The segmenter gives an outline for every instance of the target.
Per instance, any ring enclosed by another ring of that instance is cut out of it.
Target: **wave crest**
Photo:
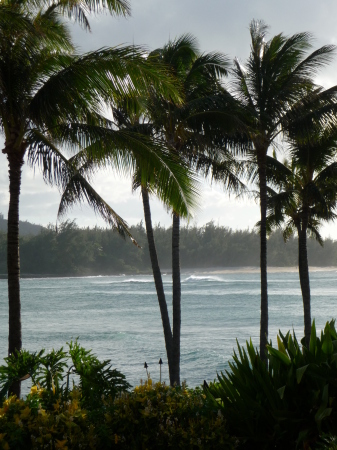
[[[214,281],[219,282],[223,282],[224,280],[219,277],[215,276],[209,276],[211,275],[205,276],[207,275],[203,276],[192,275],[190,276],[181,282],[201,281],[205,281],[214,282]]]

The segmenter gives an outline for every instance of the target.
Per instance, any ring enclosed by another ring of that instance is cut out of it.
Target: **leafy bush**
[[[67,450],[80,449],[104,450],[111,449],[156,449],[160,448],[175,449],[235,449],[235,441],[227,435],[223,415],[209,403],[201,389],[189,390],[180,387],[172,388],[159,383],[153,386],[150,380],[129,393],[124,393],[113,400],[111,396],[107,398],[103,396],[99,413],[82,409],[83,400],[80,389],[76,388],[69,392],[66,400],[57,394],[52,395],[45,389],[33,386],[30,393],[25,400],[10,397],[4,401],[0,413],[0,449],[63,449]]]
[[[130,384],[126,380],[124,375],[110,366],[110,360],[100,361],[92,352],[81,347],[79,343],[75,341],[68,344],[69,349],[66,353],[62,348],[58,350],[53,350],[46,355],[42,349],[39,353],[33,353],[23,350],[17,354],[4,358],[7,364],[0,367],[0,395],[3,401],[12,383],[24,379],[31,378],[34,385],[38,385],[44,389],[45,402],[47,394],[51,396],[53,402],[55,395],[60,395],[64,400],[68,398],[69,392],[70,376],[74,384],[76,380],[81,393],[82,406],[92,409],[100,408],[102,395],[114,397],[119,393],[129,388]]]
[[[230,365],[231,370],[218,376],[218,382],[211,385],[206,391],[221,405],[223,414],[227,421],[230,432],[239,437],[244,448],[267,448],[292,449],[301,446],[306,449],[313,448],[322,432],[337,433],[337,410],[336,406],[337,390],[337,335],[333,321],[326,324],[319,339],[316,335],[315,323],[313,323],[309,348],[306,348],[304,338],[299,345],[295,335],[288,333],[284,336],[280,331],[278,338],[278,350],[268,345],[268,367],[261,359],[251,342],[246,344],[246,350],[238,345],[238,354],[234,353],[233,361]]]
[[[81,410],[80,403],[80,393],[76,388],[70,392],[66,401],[55,395],[54,400],[49,411],[43,407],[47,396],[47,404],[50,404],[50,395],[44,389],[33,386],[26,400],[18,399],[14,396],[4,401],[0,412],[0,448],[4,450],[13,449],[17,450],[30,449],[95,449],[96,439],[91,427],[86,418],[86,412]]]
[[[105,404],[107,408],[106,418],[107,424],[115,434],[115,441],[120,449],[143,449],[154,450],[160,448],[183,449],[236,449],[235,440],[229,436],[226,430],[224,418],[220,410],[208,401],[200,388],[192,390],[184,387],[169,387],[164,384],[158,383],[153,386],[150,379],[129,393],[124,393],[112,403],[108,401]]]
[[[15,357],[6,358],[6,365],[0,367],[0,384],[3,396],[0,411],[0,450],[17,449],[82,449],[103,450],[114,449],[188,449],[232,449],[236,447],[235,440],[228,436],[223,416],[218,407],[208,400],[200,388],[189,390],[185,386],[172,388],[160,383],[153,385],[150,379],[130,392],[126,392],[130,387],[121,373],[111,367],[109,361],[100,362],[91,352],[84,349],[76,342],[68,344],[68,351],[58,349],[45,354],[43,350],[38,353],[21,352]],[[13,382],[29,376],[34,384],[25,400],[14,397],[4,398],[8,388]],[[70,387],[71,377],[75,377],[72,388]]]

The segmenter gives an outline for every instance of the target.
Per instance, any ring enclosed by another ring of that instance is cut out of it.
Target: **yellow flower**
[[[139,386],[136,386],[134,389],[135,393],[138,393],[139,391]]]
[[[117,444],[119,439],[118,435],[116,433],[115,435],[115,444]]]
[[[152,386],[152,380],[150,377],[148,380],[148,385],[151,386]]]
[[[67,439],[65,440],[61,440],[63,441],[57,440],[56,439],[55,449],[62,449],[66,450],[68,449],[67,445],[66,447]]]
[[[28,406],[23,410],[21,412],[20,417],[23,419],[27,419],[29,417],[31,410]]]
[[[38,387],[35,385],[31,387],[30,394],[31,394],[33,395],[38,393]]]
[[[9,444],[6,442],[4,443],[2,448],[4,449],[2,450],[9,450],[10,448]]]

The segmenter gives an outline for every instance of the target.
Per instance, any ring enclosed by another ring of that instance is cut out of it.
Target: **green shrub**
[[[54,402],[50,404],[50,395],[44,389],[33,386],[30,393],[25,400],[18,399],[14,396],[5,400],[0,411],[0,449],[6,450],[13,449],[17,450],[36,449],[96,449],[97,440],[92,428],[86,417],[86,412],[80,408],[80,392],[75,388],[70,392],[66,401],[55,395]],[[48,410],[44,408],[46,397],[50,406]]]
[[[243,448],[276,449],[314,448],[319,437],[324,432],[337,433],[337,410],[336,406],[337,390],[337,335],[333,321],[326,324],[319,339],[316,335],[315,323],[313,322],[309,349],[306,349],[304,339],[301,346],[294,335],[288,332],[285,336],[280,332],[278,339],[278,350],[268,345],[268,368],[250,342],[246,344],[246,350],[238,345],[238,354],[234,353],[233,361],[230,365],[231,370],[218,376],[218,383],[214,383],[206,390],[220,405],[230,431],[240,439]]]
[[[150,380],[128,393],[124,393],[115,398],[102,396],[100,408],[94,410],[82,409],[83,400],[80,389],[76,388],[68,392],[67,399],[36,386],[32,386],[31,391],[25,400],[10,397],[4,401],[0,413],[0,449],[6,450],[13,449],[21,450],[36,449],[92,450],[123,449],[133,450],[152,449],[225,449],[230,450],[236,448],[234,439],[228,436],[222,414],[206,398],[201,389],[189,390],[179,387],[171,388],[159,383],[153,386]]]
[[[54,401],[55,394],[68,399],[70,381],[76,382],[81,392],[82,407],[93,409],[101,407],[101,399],[102,395],[115,397],[119,393],[131,387],[124,375],[110,366],[110,360],[101,361],[89,350],[84,349],[77,341],[68,343],[68,351],[58,350],[53,350],[46,355],[44,349],[37,353],[31,353],[25,350],[5,358],[6,365],[0,366],[0,400],[4,401],[12,382],[31,377],[33,385],[37,385],[43,388],[46,403],[48,393],[51,397],[51,401]]]
[[[124,393],[113,402],[106,402],[107,411],[106,416],[107,424],[115,434],[115,441],[121,449],[204,449],[236,449],[235,440],[228,435],[223,416],[220,410],[208,401],[200,388],[190,389],[184,387],[169,387],[159,383],[153,386],[151,379],[128,393]]]
[[[53,350],[47,354],[42,351],[38,353],[21,352],[15,357],[6,358],[6,365],[0,367],[0,384],[3,396],[0,411],[0,450],[16,449],[21,450],[27,449],[102,450],[115,449],[127,450],[159,449],[232,449],[236,447],[235,440],[228,435],[223,416],[218,406],[208,400],[201,389],[187,389],[183,386],[172,388],[159,383],[153,386],[150,379],[128,393],[129,385],[122,374],[110,366],[109,361],[100,362],[91,352],[84,349],[76,342],[69,344],[69,351]],[[12,397],[4,398],[10,384],[27,376],[31,378],[33,385],[29,394],[25,400]]]

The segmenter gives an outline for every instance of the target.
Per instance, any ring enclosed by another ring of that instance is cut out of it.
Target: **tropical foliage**
[[[6,396],[11,385],[16,381],[31,378],[33,385],[38,385],[45,390],[44,397],[46,401],[48,395],[60,395],[65,398],[69,395],[71,385],[75,382],[83,396],[82,404],[87,407],[94,408],[99,406],[103,396],[109,396],[113,398],[122,391],[130,387],[121,373],[115,369],[111,369],[110,360],[100,362],[90,350],[86,350],[76,341],[68,343],[68,350],[53,350],[47,353],[43,350],[37,353],[33,353],[23,350],[17,356],[11,355],[5,358],[6,365],[0,366],[0,375],[1,397]]]
[[[337,375],[337,335],[334,321],[330,321],[322,331],[320,338],[316,336],[315,322],[313,322],[309,347],[305,347],[305,338],[299,344],[295,335],[288,332],[285,336],[280,332],[277,339],[278,349],[268,345],[268,367],[250,341],[246,343],[246,348],[238,346],[238,352],[234,354],[233,360],[230,364],[230,370],[218,376],[218,380],[206,390],[222,407],[222,411],[231,432],[240,439],[244,448],[250,449],[257,445],[261,448],[294,449],[300,446],[304,448],[313,448],[322,432],[336,432],[337,406],[335,400],[337,393],[336,379]]]
[[[7,366],[0,366],[0,379],[5,389],[12,381],[28,371],[32,379],[33,384],[25,401],[15,397],[3,398],[0,410],[0,449],[41,449],[46,447],[58,449],[133,449],[148,448],[232,449],[236,447],[234,438],[228,435],[222,413],[207,398],[200,388],[188,389],[184,386],[172,388],[160,383],[153,385],[150,378],[129,392],[126,391],[129,387],[123,375],[109,367],[107,361],[99,362],[95,356],[76,343],[70,343],[67,353],[62,349],[45,354],[43,350],[34,354],[22,351],[19,358],[7,358]],[[69,367],[69,356],[73,364]],[[70,387],[69,376],[72,378]]]

